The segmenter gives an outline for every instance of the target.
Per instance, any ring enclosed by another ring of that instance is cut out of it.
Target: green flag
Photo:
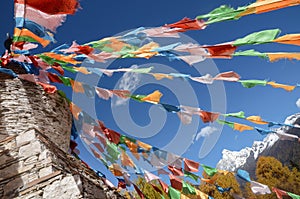
[[[252,49],[249,50],[236,52],[231,56],[256,56],[261,58],[268,59],[268,55],[266,53],[262,53],[254,50]]]
[[[238,80],[240,81],[237,81],[241,83],[243,87],[247,88],[251,88],[256,86],[258,85],[262,86],[266,86],[267,82],[268,81],[262,80]]]
[[[232,117],[241,118],[245,118],[244,113],[243,111],[239,111],[241,112],[233,113],[224,114],[225,117]]]
[[[204,15],[197,16],[197,18],[198,20],[208,18],[206,24],[210,24],[223,21],[230,20],[234,20],[240,18],[239,15],[241,13],[245,11],[247,7],[240,7],[236,9],[230,7],[226,5],[219,6],[221,7],[215,9],[209,13]]]
[[[232,122],[225,121],[221,120],[217,120],[218,123],[222,125],[227,125],[232,128],[234,128],[234,123]]]
[[[300,199],[300,196],[289,192],[286,193],[292,198],[295,199]]]
[[[136,140],[132,138],[130,138],[125,135],[121,135],[120,138],[120,139],[119,143],[122,144],[126,144],[126,142],[124,141],[128,140],[134,143],[136,143]]]
[[[202,168],[204,169],[205,173],[211,177],[215,175],[218,171],[216,168],[214,168],[207,166],[203,164],[201,164]]]
[[[107,140],[107,153],[115,160],[119,159],[120,153],[118,149],[118,146],[115,144]]]
[[[270,30],[266,30],[258,32],[253,33],[246,36],[242,38],[235,40],[233,44],[234,46],[238,46],[252,44],[260,44],[272,42],[278,35],[280,32],[280,30],[278,29],[272,29]]]
[[[43,54],[38,54],[37,57],[38,57],[48,64],[51,65],[55,64],[53,63],[57,63],[59,64],[63,67],[67,65],[68,65],[68,63],[64,61],[55,59],[50,57]]]
[[[28,36],[15,36],[11,39],[13,39],[13,42],[17,42],[22,41],[26,42],[39,43],[39,42],[32,38]]]
[[[181,193],[177,190],[170,186],[168,188],[168,194],[171,199],[180,199],[180,197]]]
[[[151,70],[155,67],[150,67],[146,68],[140,68],[132,69],[131,73],[132,72],[139,73],[147,73],[151,72]]]
[[[196,195],[196,191],[195,188],[186,182],[184,181],[182,181],[183,186],[182,191],[183,193],[189,195],[187,194]]]
[[[73,73],[77,73],[78,71],[73,68],[74,67],[62,66],[62,68],[68,71]]]
[[[145,102],[141,100],[147,96],[148,95],[131,95],[130,98],[139,102]]]
[[[71,78],[62,76],[59,76],[59,78],[63,83],[63,84],[67,86],[71,86],[71,80],[70,82]]]
[[[194,174],[184,170],[184,174],[185,176],[190,178],[196,181],[198,181],[199,176],[198,178],[198,176]]]

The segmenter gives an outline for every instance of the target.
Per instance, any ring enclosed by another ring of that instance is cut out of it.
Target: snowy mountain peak
[[[260,155],[268,156],[266,155],[273,156],[279,156],[278,151],[276,148],[281,148],[281,145],[286,144],[291,141],[283,141],[277,142],[279,139],[278,135],[274,133],[270,133],[261,141],[254,141],[252,147],[247,147],[239,151],[230,151],[225,148],[222,152],[222,159],[218,163],[216,167],[222,170],[234,171],[240,168],[251,168],[251,169],[255,168],[256,162]],[[300,132],[300,128],[293,128],[286,126],[281,127],[273,130],[277,133],[286,133],[295,134],[299,136]],[[300,112],[291,116],[287,117],[284,123],[287,124],[296,125],[300,123]]]

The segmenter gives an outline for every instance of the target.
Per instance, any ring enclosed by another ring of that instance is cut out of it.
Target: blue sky
[[[254,1],[225,1],[217,0],[213,1],[205,0],[188,3],[180,0],[164,1],[155,0],[142,2],[137,0],[127,1],[82,1],[80,10],[73,16],[69,16],[63,26],[59,27],[55,36],[57,42],[44,50],[49,50],[64,43],[71,43],[74,39],[79,43],[84,43],[140,27],[153,27],[175,22],[185,17],[193,18],[198,15],[207,13],[220,5],[226,4],[235,7],[249,4]],[[199,159],[199,152],[203,142],[203,137],[189,145],[189,149],[181,150],[180,142],[186,140],[190,141],[201,129],[208,125],[203,123],[195,116],[191,127],[181,127],[176,114],[166,113],[162,109],[146,104],[141,104],[133,101],[129,102],[129,109],[133,122],[141,128],[130,127],[126,128],[121,122],[127,116],[120,108],[111,104],[115,101],[106,101],[97,99],[93,102],[96,109],[97,117],[104,122],[108,127],[131,136],[158,147],[165,148],[168,143],[175,143],[169,150],[175,152],[184,153],[183,156],[214,167],[221,157],[222,149],[239,150],[247,146],[251,146],[254,140],[262,140],[264,137],[254,131],[237,132],[227,127],[223,128],[220,137],[209,154]],[[258,115],[267,120],[283,122],[286,117],[300,110],[295,104],[299,96],[299,87],[290,93],[281,89],[275,89],[269,86],[247,89],[236,83],[224,83],[226,96],[208,93],[210,89],[214,93],[218,93],[218,89],[222,89],[222,84],[209,86],[178,80],[166,80],[154,82],[152,77],[142,76],[140,82],[143,86],[138,85],[136,93],[147,94],[159,89],[163,92],[162,102],[175,105],[179,104],[193,106],[197,105],[204,110],[222,111],[225,107],[228,112],[244,111],[248,115]],[[295,85],[299,82],[299,61],[282,60],[274,63],[255,57],[235,57],[229,60],[208,60],[198,65],[193,68],[180,61],[169,62],[166,58],[118,60],[109,65],[109,68],[129,67],[134,64],[146,66],[154,65],[156,72],[169,72],[172,68],[178,72],[199,76],[199,70],[203,76],[206,72],[216,73],[215,68],[222,72],[233,70],[241,75],[242,79],[262,79],[273,80],[279,83]],[[297,20],[300,12],[300,6],[297,6],[262,14],[246,16],[236,21],[229,21],[209,25],[205,30],[188,32],[184,34],[201,44],[216,44],[232,40],[260,30],[278,28],[282,30],[281,35],[300,32],[300,26]],[[14,25],[13,16],[13,1],[5,2],[1,0],[0,5],[2,12],[0,19],[0,40],[4,40],[6,32],[12,33]],[[261,45],[242,47],[238,50],[255,49],[262,52],[276,52],[283,51],[298,52],[300,47],[280,44],[265,44]],[[104,77],[100,79],[99,86],[110,88],[116,87],[123,74],[117,74],[110,78]],[[142,127],[151,124],[151,120],[159,126],[160,120],[166,118],[158,132],[148,132],[153,127]],[[93,160],[90,155],[83,152],[82,155],[86,157],[92,166],[102,169],[98,162]],[[144,138],[143,129],[149,133],[150,138]],[[191,86],[189,90],[185,90],[184,85]],[[212,97],[216,107],[212,108]],[[177,133],[180,132],[186,132],[186,136]],[[196,98],[192,98],[194,91]],[[179,95],[180,99],[176,99]]]

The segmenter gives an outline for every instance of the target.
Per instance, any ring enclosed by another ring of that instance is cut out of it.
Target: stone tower
[[[0,198],[22,198],[57,199],[98,198],[122,198],[115,189],[109,187],[93,172],[79,161],[68,154],[70,140],[71,122],[71,116],[66,101],[57,94],[46,94],[39,85],[17,79],[12,79],[8,76],[0,73]]]

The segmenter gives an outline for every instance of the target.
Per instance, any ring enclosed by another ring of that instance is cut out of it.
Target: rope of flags
[[[15,16],[16,26],[13,41],[15,47],[21,47],[25,46],[29,43],[38,43],[45,47],[51,42],[54,42],[53,34],[56,30],[65,20],[67,15],[74,14],[79,7],[79,4],[77,0],[64,0],[60,1],[56,0],[48,0],[41,2],[37,2],[33,0],[17,0],[15,3]],[[300,5],[297,0],[289,1],[291,0],[267,0],[261,1],[259,0],[249,5],[240,7],[235,9],[225,5],[219,7],[206,14],[197,16],[194,20],[186,17],[176,23],[170,24],[155,28],[149,29],[144,29],[139,33],[143,33],[151,37],[178,37],[178,33],[190,30],[201,30],[210,24],[223,21],[232,20],[236,20],[243,16],[254,14],[258,14],[293,6]],[[131,40],[130,36],[124,39]]]
[[[220,115],[227,117],[234,117],[246,120],[256,124],[268,124],[269,128],[275,125],[283,126],[287,126],[295,128],[300,128],[297,126],[262,120],[260,116],[253,116],[245,117],[243,112],[224,114],[210,112],[202,110],[199,108],[180,105],[176,106],[159,102],[163,94],[158,91],[155,91],[148,95],[134,95],[126,90],[111,90],[95,86],[91,86],[85,83],[77,81],[73,79],[42,70],[39,71],[39,75],[31,74],[20,74],[18,75],[9,69],[4,68],[0,68],[0,71],[21,79],[40,84],[47,91],[51,93],[56,92],[56,87],[49,83],[60,83],[72,87],[74,92],[85,93],[89,97],[94,97],[95,93],[101,98],[107,100],[113,96],[124,98],[130,98],[137,101],[161,105],[167,112],[176,113],[180,119],[185,124],[189,124],[192,120],[192,115],[199,115],[204,123],[217,121],[221,124],[226,125],[238,131],[252,130],[256,129],[260,134],[274,133],[274,131],[266,130],[260,128],[238,123],[221,120],[218,119]],[[207,82],[215,80],[236,81],[241,81],[245,87],[252,87],[255,85],[267,84],[268,83],[263,83],[252,80],[239,80],[239,75],[231,71],[216,75],[214,78],[206,76],[203,76],[210,80],[201,79],[202,82]],[[114,72],[126,71],[142,73],[150,71],[151,68],[146,68],[142,69],[130,69],[102,70],[103,73],[110,75]],[[74,113],[80,109],[76,105],[71,103],[71,111]],[[34,66],[32,67],[27,66],[27,69],[32,73],[37,73]],[[281,139],[288,138],[288,135],[280,135]],[[177,77],[184,77],[184,75],[170,74]],[[196,79],[200,82],[201,77]],[[73,115],[77,118],[77,113]],[[297,138],[292,136],[290,139]],[[84,72],[89,70],[80,70]]]

